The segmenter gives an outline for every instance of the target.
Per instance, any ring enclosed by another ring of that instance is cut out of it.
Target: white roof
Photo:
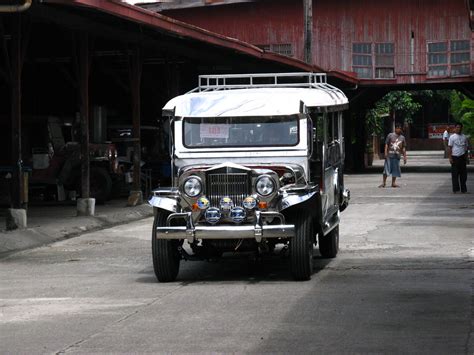
[[[291,115],[300,113],[300,105],[301,101],[307,108],[322,108],[349,104],[348,100],[342,91],[326,84],[322,84],[320,88],[260,88],[193,92],[173,98],[164,106],[163,111],[174,111],[174,115],[178,117],[227,117]]]

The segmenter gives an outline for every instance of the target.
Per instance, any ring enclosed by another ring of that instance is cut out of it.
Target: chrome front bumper
[[[295,235],[295,225],[285,224],[285,219],[282,214],[275,212],[263,212],[257,211],[254,225],[233,225],[229,224],[221,225],[199,225],[195,226],[192,220],[191,213],[173,213],[167,218],[167,227],[156,227],[156,239],[186,239],[190,242],[200,239],[255,239],[258,243],[264,238],[293,238]],[[170,226],[172,219],[184,219],[186,222],[186,226]],[[281,224],[264,225],[263,221],[268,218],[278,218]]]

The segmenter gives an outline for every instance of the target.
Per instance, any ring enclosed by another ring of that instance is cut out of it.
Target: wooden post
[[[313,23],[313,19],[312,0],[303,0],[304,16],[304,61],[309,64],[312,64],[312,51]]]
[[[83,199],[88,199],[90,196],[90,167],[89,144],[89,80],[90,66],[89,43],[89,38],[87,34],[83,34],[79,41],[79,66],[78,70],[79,78],[80,102],[81,141],[81,194]]]
[[[11,118],[12,154],[12,163],[13,169],[11,190],[11,204],[12,208],[17,209],[22,208],[23,199],[22,196],[23,187],[22,164],[22,143],[21,139],[22,121],[22,114],[21,110],[22,100],[22,90],[21,86],[22,70],[22,33],[21,14],[14,15],[12,36],[11,41],[11,91]]]
[[[140,132],[141,120],[141,112],[140,108],[141,100],[141,86],[142,64],[142,58],[140,48],[137,46],[133,48],[131,56],[130,55],[129,69],[131,92],[132,116],[133,123],[132,128],[132,132],[134,143],[133,174],[132,194],[137,196],[131,196],[128,205],[135,205],[142,202],[141,185],[141,169],[140,165],[141,161],[141,136]]]

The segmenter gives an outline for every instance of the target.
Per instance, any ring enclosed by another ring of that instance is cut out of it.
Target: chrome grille
[[[219,207],[219,202],[222,197],[230,197],[236,206],[242,206],[243,201],[249,194],[249,178],[247,173],[225,173],[223,174],[209,174],[207,177],[207,185],[206,194],[210,202],[212,207]]]

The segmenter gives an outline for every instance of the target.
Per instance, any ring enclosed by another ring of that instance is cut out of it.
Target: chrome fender
[[[282,194],[282,197],[280,203],[280,211],[282,211],[296,205],[301,204],[307,201],[315,196],[318,192],[318,190],[314,189],[310,189],[312,190],[302,191],[298,193],[296,192],[286,192]]]
[[[177,212],[178,208],[178,203],[179,195],[176,189],[172,189],[168,190],[154,190],[151,197],[148,202],[152,207],[157,208],[171,212]]]

